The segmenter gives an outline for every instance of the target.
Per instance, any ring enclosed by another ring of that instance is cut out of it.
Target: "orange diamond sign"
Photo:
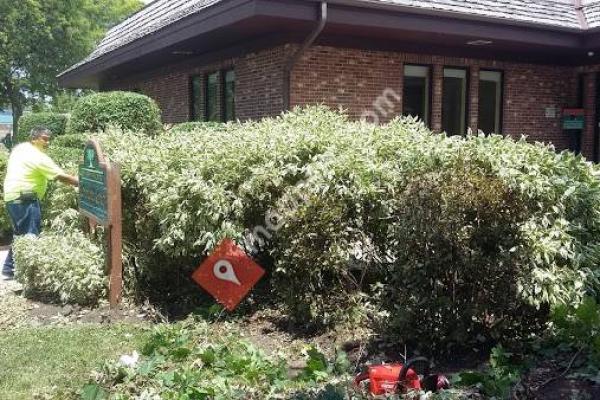
[[[192,275],[192,279],[210,294],[230,312],[234,309],[260,279],[264,275],[265,271],[257,264],[239,247],[230,239],[224,239],[209,256],[206,260],[204,260]]]

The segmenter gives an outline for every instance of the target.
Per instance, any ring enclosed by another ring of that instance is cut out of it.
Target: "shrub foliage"
[[[224,124],[220,122],[204,121],[195,121],[193,122],[189,122],[179,123],[172,126],[168,131],[169,133],[173,134],[177,134],[191,132],[196,131],[194,130],[211,129],[218,130],[225,129]]]
[[[26,291],[63,303],[76,303],[84,305],[94,305],[100,299],[105,297],[107,292],[107,278],[105,268],[103,249],[95,244],[86,236],[75,230],[68,231],[44,233],[39,237],[28,235],[16,238],[13,245],[16,268],[16,279],[24,285]]]
[[[325,325],[341,320],[369,318],[407,339],[433,340],[434,344],[459,343],[473,337],[517,336],[546,322],[548,305],[579,303],[585,294],[600,290],[600,187],[595,166],[568,152],[556,153],[552,147],[499,136],[446,137],[432,132],[415,120],[406,117],[381,126],[349,121],[344,115],[321,107],[311,107],[257,122],[220,124],[219,129],[201,123],[182,135],[166,134],[150,137],[145,132],[124,134],[122,130],[111,128],[98,136],[105,151],[122,166],[124,226],[129,284],[150,294],[158,288],[179,294],[194,286],[186,278],[223,237],[232,237],[267,269],[271,301],[284,305],[294,321]]]
[[[52,144],[49,149],[52,151],[55,149],[59,149],[66,148],[72,149],[83,150],[83,149],[89,138],[88,136],[80,134],[66,134],[61,136],[60,136],[53,139]]]
[[[6,209],[3,197],[3,190],[0,190],[0,208],[1,206],[0,215],[0,242],[7,243],[10,239],[12,231],[12,225]],[[8,153],[3,147],[0,151],[0,182],[4,182],[5,177],[8,158]]]
[[[37,127],[46,127],[52,132],[54,136],[58,136],[63,135],[66,131],[67,124],[69,120],[69,115],[47,112],[43,112],[41,113],[31,113],[23,115],[19,121],[19,128],[14,143],[20,143],[29,140],[29,137],[32,130]]]
[[[532,328],[546,319],[546,305],[579,301],[587,290],[598,290],[598,247],[600,191],[594,167],[572,153],[555,153],[551,147],[498,136],[451,138],[432,133],[418,122],[403,118],[379,127],[359,122],[350,122],[342,115],[316,107],[261,121],[224,125],[220,131],[201,126],[184,136],[168,135],[152,138],[110,131],[100,137],[112,158],[123,164],[127,236],[137,247],[141,276],[165,278],[164,270],[187,274],[224,236],[234,237],[269,269],[273,293],[299,322],[329,323],[351,315],[348,311],[368,295],[399,329],[412,321],[421,321],[412,331],[403,329],[403,335],[415,338],[427,334],[452,343],[477,333],[494,336],[514,333],[520,324]],[[382,297],[375,301],[374,287]]]
[[[107,92],[94,94],[81,98],[74,106],[68,128],[69,133],[75,134],[79,133],[104,131],[108,126],[114,126],[123,130],[143,133],[147,135],[154,135],[162,129],[160,111],[155,101],[144,95],[131,92]]]

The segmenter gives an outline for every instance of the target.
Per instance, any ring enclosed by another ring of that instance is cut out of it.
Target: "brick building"
[[[88,57],[59,76],[60,84],[66,87],[88,87],[104,90],[133,90],[149,95],[160,104],[165,122],[259,118],[277,114],[296,105],[319,103],[347,109],[352,117],[383,121],[400,114],[418,115],[434,130],[463,135],[469,129],[513,135],[527,134],[532,140],[550,141],[559,149],[579,149],[588,158],[598,161],[600,102],[600,0],[327,0],[156,0],[108,32],[104,39]],[[584,118],[582,129],[564,130],[562,120],[563,109],[574,109],[572,119]]]

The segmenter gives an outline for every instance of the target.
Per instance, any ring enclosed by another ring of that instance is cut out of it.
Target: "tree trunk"
[[[12,110],[13,118],[13,129],[12,138],[14,138],[18,131],[19,120],[23,114],[24,102],[24,96],[20,93],[19,88],[14,86],[12,82],[8,79],[5,83]]]

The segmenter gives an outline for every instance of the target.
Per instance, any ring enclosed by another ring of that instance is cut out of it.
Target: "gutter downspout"
[[[328,15],[328,5],[326,1],[322,1],[320,4],[320,13],[318,25],[306,39],[298,50],[289,58],[284,67],[284,84],[283,91],[284,111],[290,110],[291,96],[291,72],[295,65],[307,49],[312,45],[323,30],[326,24]]]
[[[586,30],[590,28],[589,27],[587,19],[583,10],[584,8],[583,3],[582,5],[582,0],[573,0],[573,3],[578,21],[582,30]]]

